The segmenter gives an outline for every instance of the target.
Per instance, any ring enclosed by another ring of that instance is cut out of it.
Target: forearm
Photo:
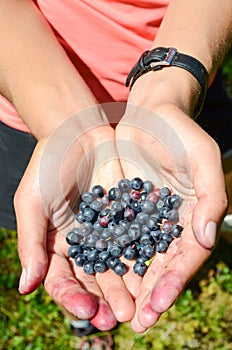
[[[56,39],[50,27],[31,0],[14,1],[12,0],[2,0],[0,7],[0,39],[1,45],[4,49],[0,51],[0,92],[13,103],[16,109],[33,134],[38,139],[50,134],[53,129],[63,120],[73,113],[96,103],[96,100],[83,80],[71,63],[60,45]]]
[[[196,2],[181,0],[172,0],[157,35],[151,48],[160,47],[174,47],[180,52],[194,57],[200,61],[206,68],[211,78],[218,68],[231,44],[232,30],[232,2],[229,0],[222,2],[218,0],[212,1],[205,1],[197,0]],[[141,104],[153,109],[161,105],[170,103],[177,105],[183,109],[188,115],[192,115],[200,92],[200,87],[196,79],[188,72],[184,69],[172,66],[164,68],[162,70],[147,73],[138,79],[133,88],[129,98],[129,102]]]
[[[193,56],[203,63],[207,70],[212,75],[222,61],[231,44],[232,36],[232,4],[231,0],[226,0],[222,1],[218,0],[198,0],[194,1],[188,0],[172,0],[169,6],[165,16],[154,42],[154,47],[161,46],[168,46],[176,47],[179,51]]]

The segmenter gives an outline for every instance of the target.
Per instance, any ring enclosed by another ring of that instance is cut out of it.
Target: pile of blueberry
[[[112,269],[116,274],[121,276],[125,274],[127,270],[126,264],[119,258],[123,256],[126,260],[134,260],[133,271],[139,275],[143,276],[156,252],[161,253],[165,253],[173,239],[180,236],[183,230],[182,226],[178,224],[179,218],[178,208],[180,207],[182,201],[180,196],[172,193],[168,187],[154,188],[152,181],[143,181],[137,177],[131,180],[123,179],[118,182],[117,187],[113,187],[106,194],[102,186],[97,185],[92,188],[92,192],[85,192],[82,194],[78,212],[76,216],[79,227],[75,227],[67,234],[66,239],[67,243],[71,245],[68,251],[69,257],[74,259],[76,265],[82,267],[86,274],[102,273],[108,269]]]

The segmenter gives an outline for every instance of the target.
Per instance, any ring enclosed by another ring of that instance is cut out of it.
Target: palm
[[[139,287],[140,282],[137,277],[124,278],[128,290],[139,291],[136,295],[136,313],[131,323],[134,330],[140,332],[153,325],[158,319],[161,313],[167,310],[175,300],[186,284],[209,256],[211,251],[202,235],[201,227],[206,211],[210,210],[211,201],[203,193],[210,187],[200,188],[206,182],[202,177],[201,181],[195,182],[198,175],[195,168],[196,164],[196,146],[181,129],[165,122],[163,118],[145,110],[136,108],[133,113],[127,113],[118,127],[116,135],[118,152],[120,157],[124,175],[129,178],[136,176],[152,180],[156,187],[169,186],[184,199],[179,211],[180,217],[180,222],[184,228],[181,238],[175,239],[171,244],[166,254],[157,254],[148,269]],[[196,139],[199,144],[205,135],[201,132],[200,128],[196,127]],[[223,212],[223,208],[217,211],[216,221]],[[202,167],[208,169],[207,164]],[[195,132],[193,127],[190,132]],[[225,189],[222,184],[221,190]],[[194,235],[193,229],[197,230]],[[136,289],[136,279],[138,284]]]

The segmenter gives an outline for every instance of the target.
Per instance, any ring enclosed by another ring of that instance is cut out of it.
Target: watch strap
[[[207,91],[208,87],[209,75],[206,69],[202,63],[195,58],[186,54],[180,53],[174,48],[169,48],[159,47],[149,51],[145,51],[141,56],[136,64],[132,69],[128,75],[126,82],[126,86],[130,86],[130,89],[137,79],[144,74],[150,71],[154,71],[162,69],[166,67],[175,66],[186,70],[194,76],[197,80],[200,86],[201,90],[195,110],[193,115],[197,116],[200,112],[203,106]]]

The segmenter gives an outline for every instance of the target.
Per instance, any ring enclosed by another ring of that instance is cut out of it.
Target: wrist
[[[134,84],[129,95],[128,102],[133,104],[140,105],[146,108],[154,110],[158,108],[161,105],[168,104],[172,104],[179,107],[181,109],[189,116],[193,116],[194,110],[200,94],[200,87],[196,79],[189,72],[178,67],[168,67],[165,69],[154,72],[152,71],[145,74],[138,79]]]

